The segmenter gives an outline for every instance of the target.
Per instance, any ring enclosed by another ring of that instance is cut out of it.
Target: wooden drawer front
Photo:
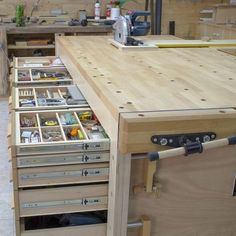
[[[14,112],[15,127],[16,131],[15,140],[17,156],[42,154],[75,153],[85,153],[93,151],[95,152],[106,151],[110,150],[110,141],[105,131],[96,117],[93,111],[89,108],[78,108],[74,109],[68,109],[48,111],[47,110],[27,112]]]
[[[52,167],[30,168],[24,168],[18,170],[18,179],[19,187],[47,186],[51,185],[70,184],[80,183],[101,182],[108,181],[109,171],[109,163],[103,163],[99,164],[91,164],[79,165],[57,166]]]
[[[29,87],[13,88],[12,92],[13,96],[13,109],[21,111],[42,110],[53,109],[51,110],[57,109],[83,107],[87,107],[89,106],[86,100],[82,94],[78,86],[76,85],[71,85],[67,86],[57,86],[35,87]]]
[[[14,72],[14,79],[13,86],[17,87],[28,86],[53,86],[64,85],[68,85],[72,84],[72,79],[67,70],[65,67],[59,67],[57,68],[35,68],[15,69]]]
[[[30,156],[26,156],[18,157],[17,160],[17,167],[20,168],[36,167],[45,166],[67,165],[74,164],[96,163],[105,162],[109,162],[110,158],[110,153],[108,152],[103,152],[99,153],[90,153],[82,154],[78,153],[74,154],[73,153],[64,155],[60,154],[56,155],[46,155]]]
[[[77,226],[72,227],[56,228],[39,230],[25,231],[24,230],[21,234],[21,236],[56,236],[54,235],[61,236],[81,236],[106,236],[106,224],[94,224],[96,225]]]
[[[47,215],[65,213],[80,212],[102,210],[107,210],[108,192],[108,184],[100,184],[102,185],[78,186],[70,187],[52,188],[32,190],[20,190],[19,193],[20,213],[20,217],[34,216],[41,215]]]
[[[57,67],[62,67],[65,65],[61,62],[61,63],[54,63],[56,62],[60,62],[60,61],[54,61],[59,58],[58,57],[52,56],[49,56],[45,57],[19,57],[21,58],[15,57],[14,60],[14,68],[40,68]]]

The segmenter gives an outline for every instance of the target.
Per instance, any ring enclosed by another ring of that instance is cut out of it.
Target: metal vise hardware
[[[203,143],[211,141],[216,139],[216,133],[212,132],[202,132],[200,133],[196,133],[182,134],[162,135],[153,135],[151,138],[151,140],[153,144],[157,144],[162,146],[175,147],[173,148],[181,147],[187,144],[199,142],[199,143]]]

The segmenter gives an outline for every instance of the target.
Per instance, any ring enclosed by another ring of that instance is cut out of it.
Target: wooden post
[[[4,27],[0,27],[0,42],[1,46],[0,51],[0,96],[5,96],[7,95],[8,85],[8,68],[7,51],[7,44],[6,31]]]
[[[141,218],[141,220],[143,224],[143,226],[140,230],[140,236],[150,236],[151,234],[151,221],[149,217],[145,215],[144,214]]]
[[[153,178],[156,171],[157,160],[152,162],[148,160],[146,160],[146,164],[145,177],[145,191],[149,193],[153,192]]]

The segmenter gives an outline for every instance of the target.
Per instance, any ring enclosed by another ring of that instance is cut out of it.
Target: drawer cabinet
[[[14,103],[13,105],[13,109],[21,111],[39,110],[53,109],[83,107],[89,107],[87,102],[77,85],[70,85],[68,86],[58,86],[36,87],[29,87],[13,88],[12,94],[13,98],[12,99]]]
[[[60,85],[68,85],[72,84],[72,79],[70,75],[65,67],[61,67],[53,68],[55,67],[52,67],[48,68],[30,68],[18,69],[14,69],[14,78],[13,85],[14,87],[29,86],[41,86]]]
[[[39,68],[56,67],[63,67],[64,65],[62,61],[61,61],[59,57],[51,56],[47,56],[49,57],[15,57],[13,60],[14,69],[15,68]]]
[[[14,58],[14,76],[11,105],[12,109],[11,135],[10,135],[13,184],[14,192],[16,236],[61,235],[81,235],[88,236],[95,235],[106,236],[106,227],[108,204],[108,189],[110,157],[110,140],[93,111],[90,108],[78,85],[73,85],[73,79],[58,57],[37,57],[31,58]],[[51,219],[60,219],[53,227],[43,224]],[[66,227],[61,223],[61,219],[68,219],[72,221]],[[76,219],[76,223],[72,222]]]

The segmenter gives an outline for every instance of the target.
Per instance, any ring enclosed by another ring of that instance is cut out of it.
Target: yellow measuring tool
[[[158,40],[155,45],[160,48],[193,48],[210,47],[236,47],[236,40],[212,40],[208,41],[198,40]]]

